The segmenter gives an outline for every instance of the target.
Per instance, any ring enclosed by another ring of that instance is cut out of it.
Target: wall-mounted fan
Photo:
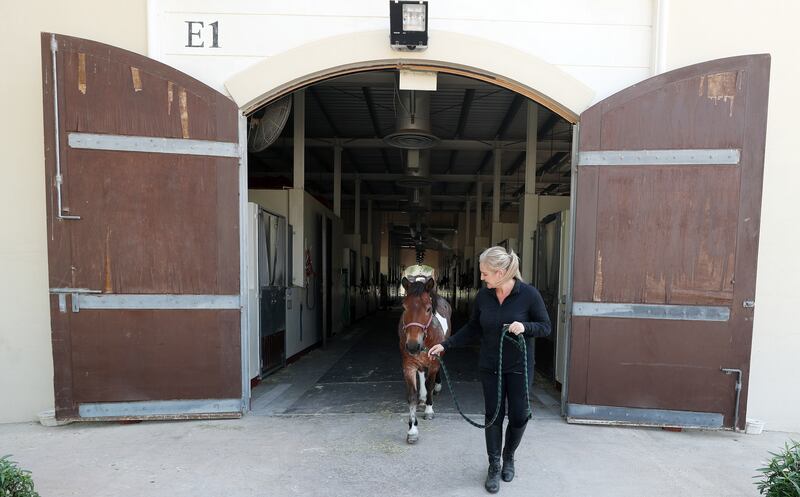
[[[291,111],[292,103],[292,95],[287,95],[269,105],[261,112],[257,113],[251,118],[250,127],[248,135],[248,151],[253,152],[258,152],[262,151],[271,145],[280,135],[287,121]]]

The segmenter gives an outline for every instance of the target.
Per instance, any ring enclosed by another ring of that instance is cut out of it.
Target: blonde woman
[[[521,440],[528,420],[527,414],[524,360],[522,354],[516,346],[505,339],[503,351],[502,388],[500,399],[497,398],[498,362],[501,332],[504,324],[509,324],[509,334],[525,336],[527,354],[528,378],[532,380],[533,358],[533,338],[548,336],[551,331],[551,324],[542,297],[536,288],[523,282],[519,269],[519,258],[512,250],[509,254],[503,247],[496,246],[485,250],[479,258],[481,279],[487,285],[478,291],[470,321],[442,344],[433,346],[429,351],[430,356],[441,354],[450,348],[463,346],[480,338],[479,366],[485,402],[485,423],[489,422],[500,402],[500,411],[494,423],[485,429],[486,448],[490,463],[484,488],[492,494],[499,490],[500,478],[509,483],[514,478],[514,454]],[[507,413],[508,421],[503,449],[503,419]]]

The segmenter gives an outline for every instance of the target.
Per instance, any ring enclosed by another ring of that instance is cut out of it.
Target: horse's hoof
[[[433,393],[436,394],[440,393],[442,389],[442,388],[441,384],[437,384],[434,388]]]
[[[434,413],[425,413],[424,415],[424,419],[427,420],[433,420],[435,416]]]
[[[418,440],[418,436],[416,435],[407,435],[407,443],[410,444],[416,444]]]

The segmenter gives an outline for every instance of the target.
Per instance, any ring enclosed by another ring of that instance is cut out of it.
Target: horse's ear
[[[430,293],[433,289],[435,285],[435,281],[432,277],[427,280],[425,287],[426,292]]]
[[[401,281],[401,283],[406,293],[408,293],[409,285],[410,285],[410,281],[404,276]]]

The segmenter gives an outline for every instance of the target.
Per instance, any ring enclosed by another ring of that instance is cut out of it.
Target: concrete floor
[[[385,390],[394,383],[392,368],[379,368],[395,356],[381,356],[366,365],[366,371],[346,371],[359,361],[346,359],[353,353],[363,355],[364,334],[388,328],[366,318],[323,350],[317,349],[269,378],[253,391],[252,412],[240,420],[151,422],[135,424],[87,423],[48,428],[35,424],[0,425],[0,455],[8,454],[31,472],[41,497],[78,495],[127,497],[154,496],[229,497],[242,496],[459,496],[486,495],[482,485],[486,470],[483,431],[469,426],[448,406],[446,392],[440,396],[436,419],[427,422],[420,417],[420,441],[414,446],[406,444],[402,403],[381,393],[368,402],[351,393],[369,387]],[[757,496],[753,477],[768,455],[790,438],[800,439],[800,434],[766,432],[757,436],[725,432],[669,432],[658,429],[617,428],[566,424],[558,415],[557,393],[539,378],[532,391],[534,416],[517,455],[517,479],[501,485],[501,494],[512,496],[650,497],[669,496]],[[470,392],[467,370],[455,388],[474,408],[479,391]],[[347,400],[329,401],[332,397],[319,394],[332,389]]]
[[[75,424],[49,429],[36,424],[0,425],[0,453],[9,454],[31,472],[41,497],[80,495],[129,497],[152,496],[355,496],[481,495],[486,466],[482,433],[452,414],[439,415],[434,421],[421,421],[419,444],[411,446],[405,443],[405,422],[398,414],[290,415],[247,416],[239,420],[164,422],[133,424]],[[758,436],[720,432],[668,432],[660,430],[569,425],[554,417],[534,419],[518,452],[517,479],[501,486],[501,494],[512,496],[723,496],[757,496],[752,477],[769,452],[793,435],[768,431]]]

